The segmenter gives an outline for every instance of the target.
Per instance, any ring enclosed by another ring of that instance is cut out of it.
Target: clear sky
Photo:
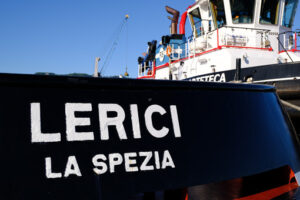
[[[182,13],[190,5],[194,3],[194,0],[118,0],[111,1],[106,0],[0,0],[0,73],[21,73],[52,72],[57,74],[78,73],[83,73],[92,74],[94,70],[94,61],[96,56],[103,58],[98,67],[102,66],[105,54],[110,48],[116,31],[126,14],[130,15],[128,22],[128,48],[126,48],[126,28],[120,36],[120,39],[112,58],[103,75],[117,75],[125,73],[126,59],[127,54],[128,71],[131,77],[137,77],[137,58],[145,52],[147,47],[147,41],[155,40],[160,40],[161,36],[169,33],[169,21],[164,6],[168,5],[178,10]],[[295,20],[295,27],[300,28],[300,3],[299,3]]]

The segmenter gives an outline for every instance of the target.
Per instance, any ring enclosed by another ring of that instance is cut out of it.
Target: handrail
[[[281,35],[289,33],[295,33],[295,31],[286,31],[281,33],[277,34],[280,35]]]
[[[240,48],[258,49],[267,50],[274,50],[271,48],[265,48],[263,44],[263,46],[258,46],[254,44],[256,43],[252,40],[253,45],[252,46],[249,42],[249,36],[245,35],[246,40],[245,41],[245,45],[226,44],[228,43],[223,41],[222,41],[220,36],[224,37],[224,31],[227,32],[224,30],[229,30],[233,28],[236,30],[246,31],[251,30],[255,30],[260,31],[265,40],[265,38],[271,30],[265,29],[254,28],[238,27],[228,26],[224,26],[222,27],[208,32],[207,31],[205,35],[201,35],[202,38],[203,36],[203,41],[206,41],[207,43],[205,50],[200,52],[196,52],[195,41],[197,41],[199,37],[193,37],[193,35],[187,37],[187,40],[188,46],[192,48],[191,50],[189,47],[188,55],[185,57],[192,57],[199,53],[204,53],[216,48],[218,49],[225,48],[235,48],[233,47]],[[213,46],[208,46],[209,43],[212,44],[212,40],[208,39],[206,36],[212,35],[215,34],[216,38],[214,37],[216,40],[216,44],[213,44]],[[199,40],[202,41],[202,39]]]
[[[171,60],[172,63],[176,63],[187,59],[191,59],[195,57],[215,51],[225,48],[229,48],[252,49],[262,50],[273,51],[273,48],[269,46],[265,46],[265,42],[270,31],[271,30],[265,29],[254,28],[238,27],[228,26],[224,26],[217,29],[208,32],[200,37],[195,37],[192,35],[186,38],[185,44],[180,44],[180,47],[172,45]],[[156,70],[169,66],[168,63],[153,67],[151,76],[147,75],[139,78],[151,78],[155,77]],[[259,31],[262,37],[263,43],[260,42],[261,38],[257,43],[257,33],[251,30]],[[175,48],[182,49],[183,54],[176,50]],[[237,30],[237,32],[233,32],[231,29]],[[231,42],[231,37],[234,38]]]
[[[246,29],[253,30],[260,30],[268,32],[272,31],[268,29],[254,28],[244,27],[230,26],[224,25],[226,26],[221,27],[220,29],[224,27],[229,28],[234,28],[245,29],[248,30]]]
[[[299,41],[300,34],[299,34],[300,32],[294,31],[286,31],[281,33],[277,36],[279,37],[283,35],[284,36],[283,38],[283,42],[284,44],[288,43],[290,45],[287,51],[292,52],[296,52],[300,51],[298,49],[300,46],[298,44],[300,40]],[[280,44],[281,43],[277,44],[282,46],[281,47],[283,48],[283,51],[279,51],[280,53],[285,52],[286,52],[286,45]],[[289,40],[292,35],[293,39],[293,44],[292,46]],[[300,30],[300,29],[296,29],[296,30]],[[287,36],[289,37],[286,37]]]
[[[259,30],[268,32],[272,31],[268,29],[254,28],[241,27],[235,26],[237,27],[233,26],[228,26],[224,25],[224,26],[218,28],[211,31],[206,32],[206,34],[208,34],[214,32],[223,28],[234,28],[238,29],[253,30]]]

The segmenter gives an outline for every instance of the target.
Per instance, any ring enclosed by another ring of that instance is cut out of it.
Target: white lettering
[[[116,165],[120,165],[123,161],[123,159],[121,155],[122,154],[116,153],[112,153],[114,154],[109,154],[109,159],[110,173],[114,173],[115,171],[115,167]]]
[[[106,173],[108,168],[105,162],[101,162],[107,160],[106,156],[102,154],[97,154],[99,155],[95,155],[92,160],[93,164],[96,167],[92,169],[94,170],[93,171],[97,174],[99,175],[102,174]]]
[[[124,165],[124,167],[126,172],[150,171],[157,169],[175,168],[175,165],[169,151],[165,150],[162,155],[163,160],[160,160],[160,155],[158,151],[132,152],[122,154],[118,153],[112,153],[107,155],[101,154],[95,155],[92,160],[94,166],[93,171],[98,175],[104,174],[108,172],[109,173],[115,173],[119,170],[116,170],[116,166],[119,166],[120,171]]]
[[[159,156],[159,152],[157,151],[154,152],[155,159],[155,163],[156,169],[160,169],[160,161],[159,163],[160,159]]]
[[[125,164],[125,168],[126,172],[134,172],[138,171],[138,167],[136,166],[131,166],[134,165],[137,163],[136,160],[137,159],[132,159],[130,158],[135,157],[138,155],[135,153],[126,153],[124,154]]]
[[[170,154],[168,150],[167,150],[165,151],[164,151],[162,163],[162,169],[166,169],[164,168],[169,167],[175,168],[175,165]]]
[[[214,77],[214,82],[218,82],[220,78],[220,74],[216,74]]]
[[[42,133],[41,130],[41,118],[40,107],[40,103],[31,103],[31,142],[33,143],[52,142],[60,142],[61,140],[61,134],[59,133]]]
[[[181,137],[181,133],[179,123],[178,116],[177,107],[175,105],[171,105],[170,107],[171,115],[172,122],[174,131],[174,134],[176,138]]]
[[[127,139],[127,137],[123,123],[125,119],[125,113],[123,109],[120,105],[116,104],[100,104],[98,105],[99,109],[99,115],[100,125],[101,139],[104,140],[109,140],[109,134],[108,127],[111,126],[115,126],[119,135],[120,140]],[[114,117],[110,117],[110,118],[107,116],[108,112],[116,112],[118,116]]]
[[[90,119],[88,118],[76,118],[75,116],[75,112],[88,112],[92,111],[92,105],[89,103],[66,103],[65,107],[66,123],[66,136],[68,141],[81,141],[94,140],[94,133],[92,132],[76,132],[76,126],[87,126],[91,125]]]
[[[51,157],[46,157],[45,159],[46,173],[46,177],[49,178],[60,178],[62,177],[62,173],[56,173],[52,172],[52,166]]]
[[[65,109],[66,141],[91,141],[95,140],[94,132],[90,131],[80,132],[76,131],[78,127],[83,127],[92,129],[91,122],[92,122],[91,117],[76,117],[77,112],[83,112],[92,116],[92,113],[87,113],[92,111],[92,103],[65,103]],[[116,128],[117,137],[121,140],[127,140],[128,138],[124,127],[125,117],[125,111],[119,104],[98,104],[100,135],[100,140],[109,140],[111,136],[109,134],[109,128]],[[31,139],[32,143],[45,142],[43,143],[52,142],[61,142],[61,133],[42,133],[42,131],[40,103],[31,103]],[[159,115],[162,116],[168,112],[160,105],[151,105],[145,110],[144,117],[146,127],[151,136],[158,138],[163,138],[169,133],[170,127],[162,126],[158,128],[161,123],[157,126],[155,123],[160,119]],[[133,140],[142,138],[139,112],[137,104],[130,104],[130,118],[128,117],[128,122],[131,118]],[[174,133],[175,138],[181,137],[181,133],[177,109],[176,105],[170,105],[170,115]],[[158,119],[154,118],[158,116]]]
[[[69,156],[68,159],[64,175],[64,177],[67,177],[72,174],[78,176],[82,176],[80,170],[75,156]]]
[[[223,73],[222,72],[221,77],[219,82],[226,82],[226,80],[225,73]]]
[[[133,131],[133,135],[135,139],[139,139],[141,138],[140,123],[138,113],[138,108],[136,104],[132,104],[134,105],[130,105],[131,117]]]
[[[140,167],[140,170],[143,171],[154,170],[154,166],[150,165],[152,166],[149,166],[147,165],[150,160],[152,157],[152,152],[139,152],[139,156],[144,156],[145,158]]]
[[[145,120],[146,126],[148,130],[151,135],[157,138],[162,138],[166,136],[168,134],[169,130],[168,128],[164,127],[160,130],[156,130],[153,126],[152,115],[156,112],[160,114],[160,115],[164,115],[166,112],[164,108],[158,105],[152,105],[148,107],[145,112]]]

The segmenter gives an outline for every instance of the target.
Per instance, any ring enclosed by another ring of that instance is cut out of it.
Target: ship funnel
[[[170,17],[168,17],[171,21],[171,34],[177,34],[177,26],[180,13],[180,12],[174,9],[167,6],[165,7],[167,12],[173,16],[173,17],[168,16]]]

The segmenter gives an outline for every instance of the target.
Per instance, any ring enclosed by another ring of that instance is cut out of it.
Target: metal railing
[[[188,37],[186,48],[189,49],[185,51],[185,55],[178,56],[171,55],[173,60],[176,60],[185,57],[191,58],[197,55],[207,53],[217,49],[226,48],[245,48],[263,50],[272,50],[270,42],[268,38],[270,30],[262,29],[235,27],[223,26],[222,28],[211,31],[197,37]]]
[[[279,41],[279,52],[281,53],[286,51],[291,52],[300,52],[300,30],[298,29],[295,31],[289,31],[281,33],[280,33],[278,37]]]
[[[186,43],[180,44],[179,45],[171,44],[171,49],[172,49],[170,57],[172,62],[181,60],[188,59],[217,50],[225,48],[243,48],[248,49],[267,50],[271,51],[272,49],[269,39],[268,40],[270,30],[262,29],[251,28],[237,27],[224,26],[219,29],[214,30],[198,36],[199,37],[189,37]],[[150,77],[155,75],[155,63],[150,63],[150,69],[146,66],[139,66],[139,77]]]
[[[271,31],[264,29],[246,28],[240,27],[233,27],[225,26],[219,30],[219,46],[227,48],[243,48],[256,49],[267,50],[271,48],[269,38],[268,40],[269,32]]]
[[[148,67],[145,63],[143,64],[139,64],[138,68],[139,67],[138,77],[139,75],[139,77],[148,76],[152,76],[154,72],[155,64],[155,62],[149,62],[149,66]]]

